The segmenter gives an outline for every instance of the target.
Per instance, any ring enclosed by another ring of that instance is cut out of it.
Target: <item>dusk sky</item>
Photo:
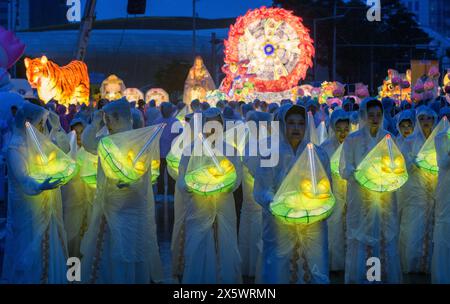
[[[257,8],[264,5],[269,7],[272,3],[272,0],[228,0],[224,1],[210,0],[197,0],[197,13],[199,17],[210,18],[236,17],[246,13],[248,9]],[[192,16],[192,0],[147,0],[146,16]],[[126,17],[126,12],[127,0],[97,0],[97,19],[106,19],[122,17]],[[82,0],[82,5],[84,6],[84,0]]]

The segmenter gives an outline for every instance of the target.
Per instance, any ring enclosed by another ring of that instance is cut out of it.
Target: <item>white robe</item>
[[[263,234],[262,263],[260,273],[257,274],[256,282],[266,284],[311,283],[329,283],[327,223],[323,221],[310,224],[304,224],[288,223],[271,214],[266,203],[266,197],[273,197],[285,177],[299,156],[306,147],[306,141],[302,142],[295,154],[289,144],[281,139],[279,152],[280,158],[278,164],[273,167],[258,167],[256,175],[254,193],[255,200],[263,207]],[[329,168],[329,162],[325,152],[316,146],[316,151],[322,163],[324,168]]]
[[[80,247],[81,241],[88,227],[90,220],[95,192],[95,188],[92,188],[82,181],[79,173],[67,184],[61,187],[63,202],[63,207],[64,225],[67,237],[69,257],[81,257],[80,252]],[[79,154],[83,147],[78,152]]]
[[[207,283],[211,284],[218,283],[226,284],[242,282],[241,271],[241,260],[238,247],[236,216],[233,192],[240,186],[242,173],[239,157],[227,157],[233,164],[236,170],[237,176],[235,187],[231,192],[205,196],[186,192],[186,186],[184,178],[189,161],[189,156],[182,156],[179,168],[179,178],[177,182],[178,189],[185,198],[185,230],[183,283],[195,284],[202,283]]]
[[[424,139],[416,138],[421,134],[415,133],[407,138],[403,146],[403,152],[407,163],[409,178],[407,182],[398,193],[398,203],[401,211],[399,240],[400,242],[400,253],[402,265],[402,269],[404,273],[415,273],[419,272],[426,273],[430,272],[432,252],[432,235],[436,187],[437,183],[437,176],[431,173],[421,169],[414,164],[414,161],[418,151],[413,151],[414,143],[421,142],[423,145]]]
[[[6,242],[3,269],[3,280],[9,283],[22,284],[56,283],[61,284],[67,282],[66,269],[67,249],[63,224],[62,211],[61,192],[59,188],[42,192],[38,189],[39,184],[29,176],[26,159],[28,152],[25,137],[18,133],[14,133],[7,151],[8,175],[8,209]]]
[[[244,163],[242,167],[243,173],[243,179],[242,183],[243,195],[243,203],[240,216],[239,235],[239,248],[242,260],[242,274],[245,276],[254,277],[257,270],[257,262],[261,255],[262,241],[262,209],[260,205],[255,202],[253,195],[254,183],[254,179],[249,169]]]
[[[116,181],[108,179],[105,175],[99,159],[98,165],[97,184],[97,190],[94,202],[90,225],[81,244],[82,262],[82,283],[112,283],[127,284],[140,283],[163,282],[163,271],[159,253],[156,229],[153,193],[151,184],[150,171],[138,181],[125,188],[119,189]]]
[[[328,242],[330,265],[330,271],[343,271],[345,267],[346,234],[346,202],[347,182],[339,176],[332,174],[332,188],[336,201],[333,212],[327,220],[328,228]],[[339,143],[335,137],[324,142],[320,147],[327,153],[329,160],[339,147]]]
[[[450,143],[448,137],[447,132],[442,132],[437,135],[435,139],[435,143],[437,154],[437,158],[439,169],[439,173],[436,197],[433,243],[433,250],[431,272],[431,277],[432,283],[441,284],[450,284],[450,201],[450,197],[448,193],[448,187],[450,179],[450,158],[449,154],[450,148]]]

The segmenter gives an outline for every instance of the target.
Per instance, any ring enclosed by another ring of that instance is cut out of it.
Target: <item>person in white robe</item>
[[[360,185],[355,179],[354,174],[358,166],[368,153],[389,133],[382,127],[383,115],[381,102],[375,99],[365,98],[360,105],[360,121],[359,130],[352,133],[345,139],[339,167],[340,175],[347,180],[347,208],[346,227],[347,243],[345,267],[345,283],[377,283],[377,281],[369,281],[367,274],[369,267],[366,262],[371,258],[376,258],[380,261],[381,271],[381,283],[398,283],[402,282],[402,277],[398,247],[398,238],[399,228],[397,202],[393,193],[389,192],[374,192]]]
[[[272,132],[272,136],[279,136],[279,160],[271,166],[259,166],[257,170],[254,185],[254,197],[256,201],[263,208],[263,241],[261,270],[256,279],[256,283],[271,284],[308,283],[329,283],[327,224],[325,220],[309,224],[288,223],[284,220],[273,215],[269,208],[275,194],[286,176],[306,147],[310,140],[306,110],[303,106],[287,104],[280,107],[278,114],[280,128],[279,132]],[[314,148],[330,180],[330,170],[328,156],[319,146]]]
[[[7,283],[24,284],[54,283],[61,284],[67,282],[66,271],[67,248],[63,223],[61,193],[58,187],[60,180],[50,181],[50,178],[40,184],[30,176],[27,160],[31,150],[28,146],[25,123],[30,123],[43,133],[48,112],[43,108],[25,101],[17,113],[12,137],[7,152],[8,180],[8,207],[6,241],[2,277]]]
[[[106,177],[99,158],[97,178],[97,186],[91,219],[88,229],[81,243],[82,265],[82,283],[97,283],[122,284],[163,282],[163,271],[159,253],[156,231],[153,191],[151,185],[151,169],[135,183],[125,185]],[[132,130],[132,120],[130,106],[124,98],[108,104],[103,108],[106,126],[110,135]],[[97,154],[98,141],[102,138],[95,136],[102,126],[103,112],[96,112],[91,124],[87,126],[82,135],[82,143],[86,150],[93,154]]]

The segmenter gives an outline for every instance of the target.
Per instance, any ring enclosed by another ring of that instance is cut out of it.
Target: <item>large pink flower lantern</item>
[[[25,49],[25,45],[10,31],[8,31],[2,27],[0,27],[0,68],[4,68],[8,69],[12,67],[16,62],[23,54]]]

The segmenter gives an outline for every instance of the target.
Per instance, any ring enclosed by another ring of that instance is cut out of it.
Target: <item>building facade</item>
[[[434,31],[446,37],[450,37],[450,4],[448,0],[401,0],[404,5],[410,11],[416,15],[416,19],[419,24],[424,27],[428,27]]]

